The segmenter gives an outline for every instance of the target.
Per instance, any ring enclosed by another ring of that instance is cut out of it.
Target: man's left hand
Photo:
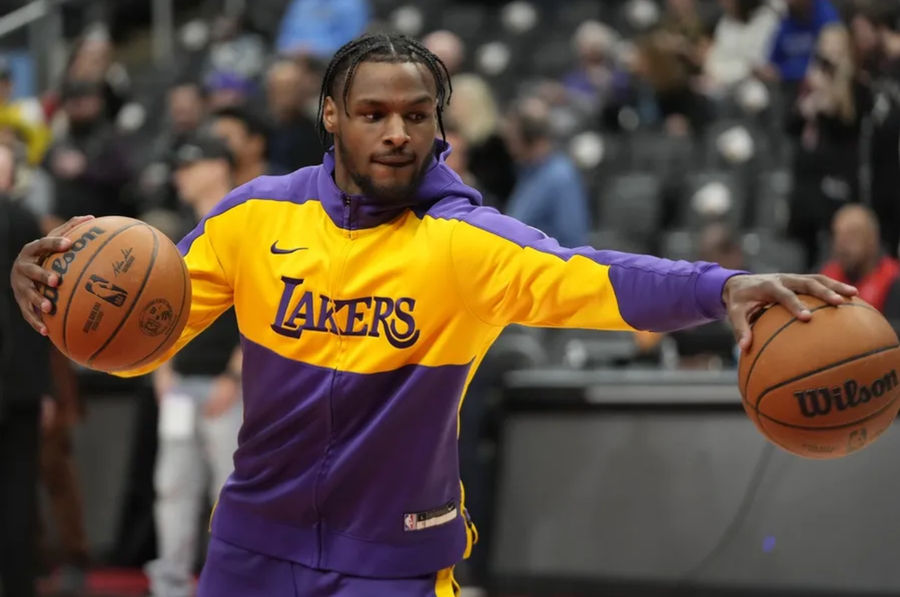
[[[814,296],[832,305],[840,305],[849,297],[855,296],[858,292],[855,287],[841,283],[822,275],[766,274],[759,275],[746,274],[734,276],[728,279],[723,290],[723,298],[728,315],[741,351],[745,352],[750,348],[752,340],[750,324],[755,314],[769,304],[777,303],[782,305],[801,321],[809,321],[812,315],[797,295],[802,294]]]

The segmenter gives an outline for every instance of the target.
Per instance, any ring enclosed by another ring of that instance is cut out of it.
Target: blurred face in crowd
[[[180,198],[189,205],[193,205],[207,198],[213,193],[217,193],[223,182],[230,180],[229,165],[226,159],[201,159],[179,167],[175,170],[174,181]]]
[[[744,269],[744,256],[741,247],[732,230],[723,224],[715,223],[707,226],[701,231],[698,247],[698,256],[700,260],[717,263],[726,268],[738,270]]]
[[[6,145],[0,144],[0,193],[6,193],[12,190],[14,185],[15,161],[15,157],[13,149]]]
[[[353,194],[361,193],[386,203],[406,202],[415,192],[432,159],[437,127],[436,82],[426,66],[412,62],[391,63],[366,61],[359,65],[352,80],[345,105],[343,95],[343,76],[335,82],[335,97],[327,96],[323,109],[323,120],[326,130],[334,135],[337,161],[335,175],[338,186]]]
[[[235,158],[236,163],[240,167],[262,161],[265,148],[265,140],[262,135],[252,134],[243,121],[239,119],[225,116],[216,118],[211,127],[211,133],[224,141]]]
[[[461,39],[455,34],[449,31],[443,30],[439,30],[427,35],[422,41],[423,45],[442,60],[448,71],[452,75],[458,72],[462,65],[465,55],[464,45]]]
[[[852,205],[841,209],[835,215],[832,225],[832,248],[833,256],[850,279],[855,280],[867,274],[870,268],[874,267],[879,256],[879,229],[877,221],[873,213],[862,206]]]
[[[788,10],[793,17],[806,19],[811,15],[813,4],[813,0],[787,0]]]
[[[169,91],[168,100],[169,117],[175,132],[180,133],[186,133],[195,130],[203,120],[205,108],[200,89],[197,85],[188,84],[174,87]]]
[[[71,124],[75,126],[91,124],[100,118],[104,110],[104,100],[102,96],[99,92],[92,92],[83,94],[66,99],[63,106]]]
[[[543,100],[535,97],[531,97],[521,101],[513,112],[506,120],[503,127],[503,137],[511,157],[518,163],[527,164],[541,157],[538,150],[549,146],[549,140],[546,136],[547,122],[549,118],[549,108]],[[532,129],[531,135],[526,132],[528,128]]]
[[[301,66],[291,61],[282,61],[272,66],[268,72],[266,80],[267,99],[270,112],[277,120],[287,120],[300,111],[305,100],[304,91],[304,75]]]
[[[850,22],[850,27],[853,43],[857,56],[864,60],[869,59],[878,54],[880,42],[878,30],[872,22],[862,14],[855,14]]]
[[[68,74],[71,79],[81,79],[98,80],[103,78],[112,61],[112,53],[113,49],[110,41],[102,37],[86,39],[81,45],[71,63]]]

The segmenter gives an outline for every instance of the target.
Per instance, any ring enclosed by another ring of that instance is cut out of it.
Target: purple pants
[[[293,562],[273,558],[247,550],[213,537],[210,540],[206,561],[200,579],[197,597],[364,597],[379,596],[404,597],[454,597],[459,593],[450,568],[436,573],[417,577],[398,579],[381,579],[350,576],[335,572],[312,569]]]

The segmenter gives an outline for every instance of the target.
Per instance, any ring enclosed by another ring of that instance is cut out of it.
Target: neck
[[[198,220],[203,218],[207,214],[228,194],[231,188],[224,184],[211,187],[192,203],[193,210]]]
[[[235,182],[237,186],[244,184],[256,178],[265,174],[265,162],[260,161],[244,165],[239,165],[235,173]]]

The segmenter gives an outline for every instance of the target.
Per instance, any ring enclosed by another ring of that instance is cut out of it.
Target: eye
[[[362,114],[363,119],[370,122],[374,122],[380,120],[383,115],[379,112],[366,112]]]
[[[418,123],[424,121],[427,117],[426,113],[420,112],[414,112],[409,114],[408,114],[407,118],[413,122]]]

